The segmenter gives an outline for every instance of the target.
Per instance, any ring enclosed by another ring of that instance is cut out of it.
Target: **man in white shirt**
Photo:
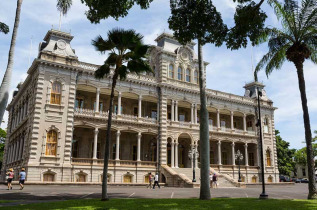
[[[159,177],[157,172],[154,178],[154,182],[153,189],[155,189],[156,184],[160,189],[159,181]]]

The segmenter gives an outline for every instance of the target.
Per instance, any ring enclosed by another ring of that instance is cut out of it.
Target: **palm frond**
[[[116,65],[118,59],[118,55],[115,53],[109,53],[109,55],[105,62],[107,64],[110,66]]]
[[[93,40],[92,39],[92,44],[95,48],[97,52],[98,51],[102,53],[106,53],[104,52],[109,51],[115,47],[114,43],[111,42],[111,40],[104,40],[100,35],[97,37]]]
[[[56,6],[59,11],[62,12],[63,15],[66,15],[72,5],[72,0],[57,0],[57,4]]]
[[[135,60],[130,60],[128,63],[127,67],[131,73],[134,73],[139,74],[143,72],[145,72],[154,73],[152,69],[148,63],[148,62],[142,59],[133,59]]]
[[[315,23],[313,20],[312,23],[316,25],[316,18],[317,1],[315,0],[302,0],[301,10],[298,18],[299,18],[300,22],[304,24],[304,28],[308,23],[309,26],[309,22],[312,20],[310,19],[315,19]]]
[[[284,62],[286,59],[286,50],[291,46],[287,44],[283,46],[277,51],[276,51],[270,59],[266,66],[265,71],[267,77],[271,74],[274,69],[279,70],[282,66]]]
[[[95,72],[95,78],[102,79],[106,74],[106,76],[109,75],[110,71],[110,67],[109,65],[105,63],[105,64],[99,67]]]
[[[129,72],[129,71],[125,65],[123,65],[117,69],[118,73],[120,77],[120,80],[125,80],[127,76],[127,75]]]
[[[126,30],[118,28],[116,28],[108,32],[108,37],[110,41],[114,44],[115,48],[119,50],[122,54],[127,50],[130,49],[130,50],[135,48],[137,45],[141,45],[142,43],[143,36],[135,31],[136,30]]]

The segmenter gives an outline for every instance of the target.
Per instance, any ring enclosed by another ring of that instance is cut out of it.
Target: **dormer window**
[[[170,64],[169,67],[169,78],[174,78],[174,68],[172,64]]]
[[[196,69],[194,72],[194,83],[197,84],[198,84],[198,72]]]
[[[191,82],[191,77],[190,72],[192,72],[188,69],[186,69],[186,82]]]
[[[52,84],[51,97],[50,103],[52,104],[55,104],[60,105],[61,103],[61,84],[58,82],[55,82]]]
[[[178,69],[178,80],[183,80],[183,74],[182,69],[180,66]]]

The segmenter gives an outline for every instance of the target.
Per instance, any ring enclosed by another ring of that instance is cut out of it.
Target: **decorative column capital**
[[[234,111],[230,111],[232,117],[234,115]]]
[[[220,140],[216,143],[219,145],[221,145],[221,141]]]
[[[97,93],[100,93],[100,88],[98,88],[100,87],[96,88]]]
[[[248,143],[245,143],[244,146],[246,149],[248,147]]]
[[[116,133],[117,137],[121,135],[121,133],[119,129]]]
[[[141,100],[142,100],[142,95],[139,95],[138,99]]]
[[[122,93],[120,92],[118,92],[118,96],[120,96],[121,98]]]
[[[233,148],[235,145],[235,143],[233,142],[231,144]]]
[[[177,142],[175,142],[175,146],[178,146],[180,144]]]
[[[178,103],[178,101],[176,99],[175,102],[176,106]]]
[[[220,109],[217,109],[217,113],[219,114],[220,113]]]
[[[141,132],[140,131],[137,135],[137,136],[139,140],[142,136]]]
[[[97,128],[95,128],[94,133],[97,134],[99,133],[99,129]]]

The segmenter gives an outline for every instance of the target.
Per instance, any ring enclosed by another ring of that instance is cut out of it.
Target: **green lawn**
[[[9,200],[0,200],[0,204],[4,203],[8,203],[15,202],[17,201]]]
[[[276,199],[262,200],[250,198],[239,198],[235,199],[229,198],[216,198],[209,201],[201,201],[197,199],[111,199],[110,201],[104,202],[94,199],[88,199],[64,201],[59,202],[31,204],[12,207],[1,207],[4,209],[42,209],[40,210],[59,209],[109,209],[113,210],[118,209],[174,209],[179,209],[184,210],[193,209],[197,210],[202,209],[262,209],[276,210],[285,209],[317,209],[317,201],[305,200],[278,200]]]

